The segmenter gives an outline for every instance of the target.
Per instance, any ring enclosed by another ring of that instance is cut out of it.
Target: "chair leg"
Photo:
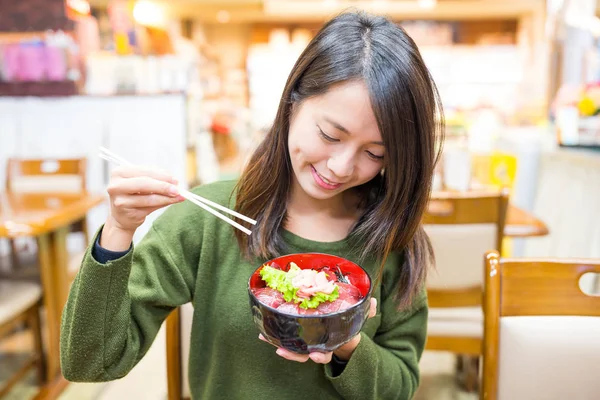
[[[470,393],[474,393],[478,392],[479,388],[479,357],[469,356],[466,364],[467,368],[465,376],[465,387],[466,391]]]
[[[31,368],[33,364],[33,359],[29,359],[24,365],[20,367],[18,371],[8,378],[8,380],[2,383],[2,386],[0,386],[0,399],[3,399],[15,386],[19,381],[25,377]]]
[[[456,380],[460,389],[470,393],[476,393],[479,389],[479,369],[480,367],[479,356],[475,356],[460,354],[457,355],[456,374]]]
[[[463,372],[464,366],[464,362],[463,355],[459,354],[456,354],[455,357],[456,357],[455,372],[456,376],[460,376]]]
[[[40,305],[36,304],[4,325],[0,327],[0,336],[3,337],[23,323],[32,330],[34,342],[34,353],[16,372],[0,385],[0,399],[4,398],[14,387],[20,380],[27,376],[30,370],[35,368],[41,389],[45,384],[45,368],[44,364],[45,358],[43,353],[42,338],[40,327],[39,306]]]
[[[10,251],[11,260],[13,269],[16,269],[19,265],[18,249],[17,247],[14,239],[9,239]]]
[[[40,387],[46,383],[46,377],[45,356],[43,348],[39,306],[36,306],[31,309],[28,319],[29,325],[33,335],[34,343],[34,349],[36,356],[36,373],[38,381]]]

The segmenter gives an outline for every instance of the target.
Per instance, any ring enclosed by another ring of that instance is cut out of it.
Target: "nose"
[[[328,159],[327,166],[330,171],[334,174],[335,178],[338,178],[343,181],[351,176],[354,171],[355,163],[355,154],[351,151],[347,151],[345,152],[340,152],[333,155]]]

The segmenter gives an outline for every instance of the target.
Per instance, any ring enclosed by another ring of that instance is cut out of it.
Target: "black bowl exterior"
[[[344,311],[328,315],[321,315],[301,316],[286,314],[269,307],[259,302],[250,292],[250,303],[254,321],[263,336],[272,344],[278,347],[282,347],[290,351],[301,354],[307,354],[311,352],[330,352],[342,346],[359,333],[367,319],[370,307],[370,296],[361,299],[360,303]]]

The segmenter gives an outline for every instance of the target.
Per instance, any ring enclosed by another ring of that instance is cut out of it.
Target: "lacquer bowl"
[[[311,352],[330,352],[340,347],[359,333],[368,317],[370,307],[371,287],[371,280],[367,272],[356,264],[346,259],[332,255],[316,253],[301,253],[288,255],[276,258],[263,264],[255,270],[249,280],[248,289],[250,304],[254,321],[259,330],[268,342],[278,347],[282,347],[295,353],[304,354]],[[290,262],[294,262],[300,269],[314,269],[319,270],[326,266],[340,271],[360,292],[362,297],[356,304],[345,310],[329,314],[319,315],[295,315],[284,313],[263,303],[255,296],[252,290],[267,287],[260,275],[263,266],[275,264],[285,271],[289,270]]]

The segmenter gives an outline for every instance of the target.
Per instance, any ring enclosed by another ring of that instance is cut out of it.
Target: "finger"
[[[333,353],[332,352],[324,353],[314,352],[309,354],[309,357],[313,362],[321,364],[327,364],[331,361]]]
[[[377,299],[375,298],[371,298],[369,314],[368,317],[371,318],[375,316],[377,312]]]
[[[139,209],[139,210],[143,211],[146,215],[152,214],[151,213],[165,207],[165,205],[161,205],[159,206],[151,207],[147,207]],[[173,198],[170,204],[172,204],[179,203],[185,201],[185,198],[178,196],[177,198]]]
[[[274,346],[275,347],[277,347],[276,353],[280,356],[286,359],[293,361],[300,362],[304,362],[308,361],[310,355],[303,355],[294,353],[287,350],[283,348],[278,347],[267,341],[265,337],[261,334],[259,334],[259,339]],[[331,360],[331,356],[330,354],[330,358]]]
[[[259,339],[267,343],[272,344],[261,334],[259,334]]]
[[[308,361],[310,355],[296,354],[282,348],[278,348],[276,352],[278,355],[288,360],[293,361],[304,363],[304,362]]]
[[[123,195],[116,197],[113,201],[113,205],[117,208],[142,209],[158,209],[179,202],[181,202],[180,197],[168,197],[156,194],[151,195]]]
[[[151,177],[145,176],[136,176],[138,177],[116,179],[111,182],[108,188],[108,192],[112,195],[121,194],[160,194],[173,197],[179,195],[179,189],[173,184],[163,181],[157,180]]]
[[[112,175],[116,177],[128,178],[132,178],[141,176],[145,176],[161,181],[174,184],[178,183],[177,179],[167,172],[163,170],[155,168],[144,167],[138,166],[128,166],[119,166],[113,170]]]

